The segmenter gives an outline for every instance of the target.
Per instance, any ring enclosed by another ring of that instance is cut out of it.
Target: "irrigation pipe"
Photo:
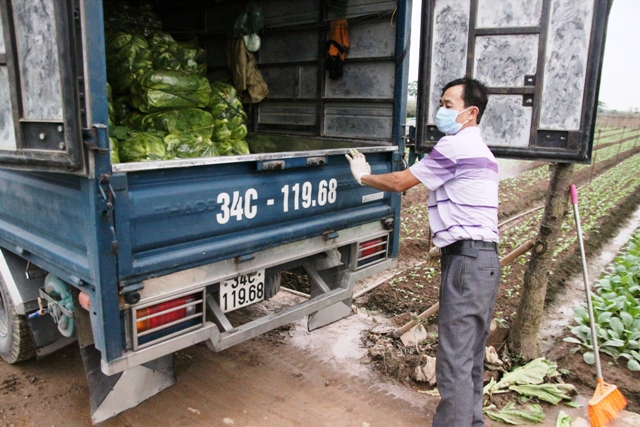
[[[391,279],[395,276],[404,272],[408,270],[409,268],[406,269],[399,271],[401,272],[394,273],[383,278],[363,290],[359,291],[353,295],[353,299],[356,299],[365,294],[378,287],[384,283]],[[427,261],[423,261],[419,263],[414,265],[410,268],[414,268],[419,266],[425,263]]]
[[[280,289],[284,291],[292,294],[298,296],[306,298],[310,298],[310,295],[305,293],[301,292],[282,286],[280,286]]]
[[[513,217],[509,218],[498,225],[499,229],[505,225],[539,210],[543,209],[546,205],[542,205],[519,214]],[[580,190],[589,185],[588,183],[578,188]]]

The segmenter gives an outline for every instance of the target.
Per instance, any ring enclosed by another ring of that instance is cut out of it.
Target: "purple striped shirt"
[[[444,247],[456,241],[469,239],[498,242],[499,237],[497,228],[498,200],[498,168],[495,158],[482,139],[480,129],[476,126],[463,129],[455,135],[445,136],[439,141],[430,154],[410,168],[410,172],[430,189],[428,201],[429,221],[434,243],[437,247]]]

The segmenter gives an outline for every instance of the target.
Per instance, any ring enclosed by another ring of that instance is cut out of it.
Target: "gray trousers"
[[[441,259],[442,273],[439,301],[438,340],[436,368],[437,388],[442,398],[436,410],[433,422],[433,427],[480,427],[484,425],[482,410],[483,366],[485,347],[498,290],[501,272],[497,253],[492,250],[479,250],[477,258],[464,255],[443,254]]]

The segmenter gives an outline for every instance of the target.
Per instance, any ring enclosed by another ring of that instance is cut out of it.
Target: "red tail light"
[[[186,296],[147,307],[136,310],[137,326],[138,333],[159,327],[184,318],[195,313],[195,306],[190,306],[184,307],[189,303],[195,301],[194,296]]]
[[[378,238],[373,240],[361,243],[360,246],[362,252],[361,257],[365,257],[373,254],[383,249],[383,244],[387,242],[382,238]]]

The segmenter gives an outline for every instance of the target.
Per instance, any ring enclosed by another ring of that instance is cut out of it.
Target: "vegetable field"
[[[610,356],[617,362],[620,358],[626,359],[628,369],[632,371],[640,371],[640,228],[628,243],[622,252],[607,269],[606,273],[601,276],[595,283],[595,292],[592,298],[595,315],[597,336],[600,351]],[[576,337],[566,337],[565,341],[580,345],[573,350],[582,350],[585,362],[591,365],[595,363],[588,314],[586,305],[582,305],[574,309],[576,325],[571,331]]]

